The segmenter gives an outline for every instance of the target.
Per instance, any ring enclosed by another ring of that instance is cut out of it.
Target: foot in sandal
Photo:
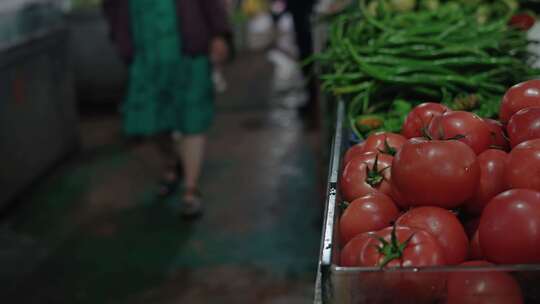
[[[181,216],[185,218],[192,219],[202,216],[203,212],[203,205],[201,193],[196,189],[187,189],[183,195],[180,207],[180,212]]]
[[[182,172],[180,163],[176,163],[167,167],[166,171],[161,179],[158,184],[157,194],[159,198],[164,198],[170,195],[175,192],[178,187],[180,178]]]

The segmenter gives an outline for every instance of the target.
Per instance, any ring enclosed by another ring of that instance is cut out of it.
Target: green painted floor
[[[321,179],[324,174],[320,167],[318,134],[305,129],[293,110],[275,100],[270,100],[272,68],[262,54],[243,54],[241,60],[227,68],[230,90],[218,98],[218,115],[210,136],[202,184],[206,207],[205,217],[195,222],[184,222],[171,211],[176,199],[158,200],[155,196],[155,182],[160,174],[160,153],[150,142],[128,143],[121,137],[119,117],[112,111],[83,113],[81,127],[82,149],[23,194],[2,220],[0,228],[0,270],[0,292],[2,303],[311,303],[320,237],[322,208]]]

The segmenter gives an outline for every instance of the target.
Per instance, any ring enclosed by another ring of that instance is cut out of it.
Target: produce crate
[[[445,282],[445,278],[449,275],[461,273],[465,276],[482,273],[506,272],[511,274],[519,284],[523,297],[523,303],[529,304],[540,303],[540,265],[509,265],[501,266],[465,268],[457,266],[401,269],[397,270],[381,270],[377,268],[345,267],[338,266],[340,249],[343,245],[339,241],[337,226],[341,211],[339,207],[341,201],[339,185],[339,177],[341,165],[341,157],[346,149],[351,145],[350,134],[345,117],[345,104],[342,100],[337,105],[334,134],[331,151],[323,227],[314,303],[359,304],[422,303],[447,303],[447,296]],[[422,280],[424,290],[432,290],[435,296],[426,302],[421,301],[417,298],[405,296],[411,291],[408,287],[388,289],[384,287],[382,282],[394,282],[393,287],[402,287],[395,283],[400,280]],[[482,299],[486,301],[473,303],[495,303],[494,299]],[[512,301],[498,303],[521,303]]]

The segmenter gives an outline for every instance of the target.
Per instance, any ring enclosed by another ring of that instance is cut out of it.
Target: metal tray
[[[511,274],[519,284],[523,297],[523,303],[529,304],[540,303],[540,265],[509,265],[501,266],[465,268],[456,266],[402,269],[393,271],[376,268],[346,267],[338,266],[341,245],[339,242],[337,224],[341,211],[338,207],[341,200],[339,188],[339,177],[341,165],[341,157],[346,149],[351,145],[349,138],[350,134],[345,117],[345,105],[343,101],[338,101],[337,107],[333,140],[332,144],[321,243],[314,303],[359,304],[421,303],[440,304],[447,303],[446,287],[441,288],[441,279],[443,286],[447,275],[465,272],[479,274],[499,272],[506,272]],[[417,298],[409,297],[397,288],[391,289],[382,287],[379,282],[403,279],[422,280],[426,289],[437,290],[436,296],[430,297],[426,302],[419,302]],[[489,299],[481,303],[490,303]]]

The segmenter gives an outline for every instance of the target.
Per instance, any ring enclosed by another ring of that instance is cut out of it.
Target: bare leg
[[[198,187],[198,183],[201,172],[204,155],[204,151],[206,139],[206,135],[188,135],[183,137],[179,140],[176,140],[178,150],[183,166],[184,179],[186,190],[184,196],[184,200],[188,202],[196,197],[197,193],[195,192]]]
[[[153,143],[159,152],[161,157],[161,162],[160,166],[163,171],[158,190],[158,195],[162,197],[166,197],[175,191],[178,181],[180,177],[180,172],[178,171],[179,165],[179,158],[176,152],[174,147],[173,142],[170,136],[164,136],[160,135],[152,138]]]

